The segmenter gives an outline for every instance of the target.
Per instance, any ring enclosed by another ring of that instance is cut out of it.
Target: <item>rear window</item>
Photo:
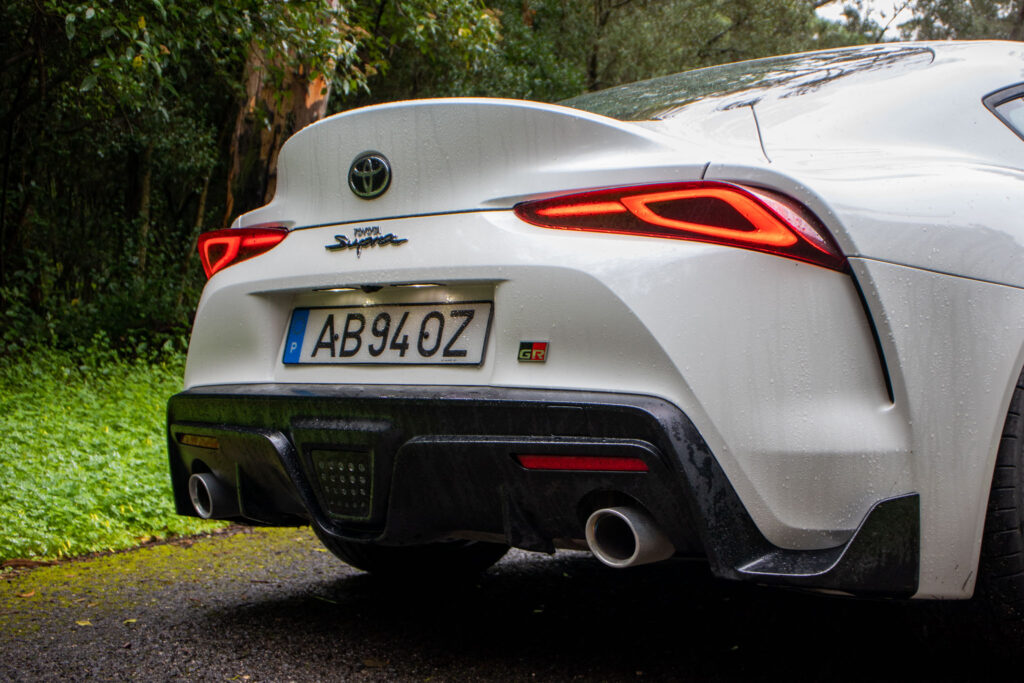
[[[934,56],[930,49],[893,44],[831,50],[755,60],[705,68],[621,86],[579,96],[559,103],[567,106],[625,121],[659,120],[671,118],[695,102],[712,99],[721,99],[720,108],[725,109],[754,103],[765,97],[788,98],[812,93],[853,76],[887,77],[906,69],[930,64]]]
[[[1024,83],[994,93],[984,98],[984,104],[1002,121],[1024,140]]]

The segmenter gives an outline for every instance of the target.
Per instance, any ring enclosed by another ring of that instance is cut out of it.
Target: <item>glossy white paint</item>
[[[558,192],[583,186],[693,177],[688,163],[681,169],[675,140],[642,128],[568,108],[520,101],[470,98],[392,104],[340,114],[316,123],[292,138],[281,148],[277,193],[271,204],[236,219],[236,228],[282,219],[304,226],[375,219],[384,216],[420,215],[498,206],[506,209],[519,197]],[[384,152],[394,170],[390,191],[370,202],[356,197],[347,188],[348,169],[355,157],[369,150]]]
[[[896,402],[905,407],[913,455],[910,459],[912,487],[922,495],[922,558],[920,595],[930,597],[970,596],[976,576],[975,572],[996,450],[1012,391],[1024,360],[1024,290],[867,259],[852,259],[852,265],[865,290],[892,371]]]
[[[863,68],[819,87],[812,74],[788,88],[696,102],[665,122],[625,123],[557,106],[494,100],[444,100],[396,104],[334,116],[297,134],[282,151],[277,198],[267,206],[238,219],[236,226],[284,220],[302,228],[269,253],[216,274],[203,293],[190,349],[186,386],[259,382],[475,385],[588,389],[657,395],[677,404],[695,422],[765,537],[783,548],[823,548],[843,542],[876,501],[907,492],[921,493],[922,558],[920,597],[965,597],[971,594],[996,446],[1014,383],[1024,362],[1024,143],[979,104],[987,93],[1024,80],[1024,57],[1017,43],[889,45],[872,54],[882,64],[894,50],[908,54],[897,69]],[[801,200],[823,220],[850,259],[854,277],[763,254],[695,243],[541,229],[521,223],[508,209],[518,200],[601,186],[703,178],[766,186]],[[294,306],[482,299],[495,300],[495,321],[482,367],[285,367],[281,362],[285,326]],[[370,149],[385,153],[395,165],[394,181],[387,195],[371,202],[355,198],[344,186],[348,165],[357,154]],[[408,239],[407,245],[328,253],[334,235],[373,225]],[[530,366],[514,360],[519,340],[550,340],[549,362]],[[877,328],[895,394],[889,399],[867,314]],[[359,285],[385,285],[375,293],[313,291]],[[413,282],[443,284],[420,290],[387,286]]]
[[[777,545],[793,548],[825,548],[846,540],[881,492],[908,492],[908,436],[902,419],[891,409],[867,320],[849,277],[826,269],[746,251],[696,243],[550,230],[525,225],[507,211],[379,221],[382,231],[395,231],[410,241],[406,245],[353,252],[328,252],[323,248],[342,227],[297,230],[267,255],[217,273],[205,290],[191,343],[186,385],[269,382],[541,387],[639,393],[664,397],[683,408],[703,434],[764,534]],[[495,316],[485,364],[479,367],[395,366],[283,366],[284,330],[293,307],[485,299],[494,299]],[[522,340],[550,340],[550,357],[545,364],[519,364],[516,354]],[[446,287],[415,289],[389,286],[378,292],[314,292],[325,288],[410,282],[443,283]]]

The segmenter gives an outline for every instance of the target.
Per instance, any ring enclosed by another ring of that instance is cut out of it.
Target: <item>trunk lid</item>
[[[329,117],[298,132],[281,148],[276,196],[270,204],[238,218],[234,228],[280,221],[295,228],[405,216],[508,208],[525,198],[588,187],[696,179],[709,159],[697,148],[680,155],[681,140],[646,127],[560,106],[501,99],[443,99],[411,101],[369,107]],[[349,187],[349,173],[354,161],[368,151],[386,158],[390,166],[390,186],[377,199],[359,198]]]

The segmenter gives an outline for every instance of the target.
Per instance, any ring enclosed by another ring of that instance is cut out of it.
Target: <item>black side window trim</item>
[[[982,100],[984,106],[1012,131],[1024,141],[1024,132],[1016,128],[1014,124],[1010,121],[998,111],[998,107],[1010,101],[1020,98],[1024,98],[1024,83],[1020,83],[999,90],[984,96]]]

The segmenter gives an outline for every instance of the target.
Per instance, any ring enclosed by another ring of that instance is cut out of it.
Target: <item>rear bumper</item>
[[[587,516],[596,508],[629,504],[645,509],[682,555],[707,557],[714,574],[726,578],[872,594],[909,597],[917,591],[919,555],[918,495],[913,494],[877,502],[846,544],[821,550],[787,550],[771,545],[759,531],[702,437],[684,413],[667,401],[647,396],[558,390],[290,384],[200,386],[172,397],[168,407],[168,435],[173,488],[179,514],[195,515],[188,493],[188,476],[209,471],[236,491],[241,519],[266,525],[314,524],[324,533],[351,540],[402,545],[455,537],[497,539],[516,547],[549,552],[556,547],[581,547]],[[630,455],[646,462],[647,472],[579,472],[526,470],[513,457],[524,454]]]

